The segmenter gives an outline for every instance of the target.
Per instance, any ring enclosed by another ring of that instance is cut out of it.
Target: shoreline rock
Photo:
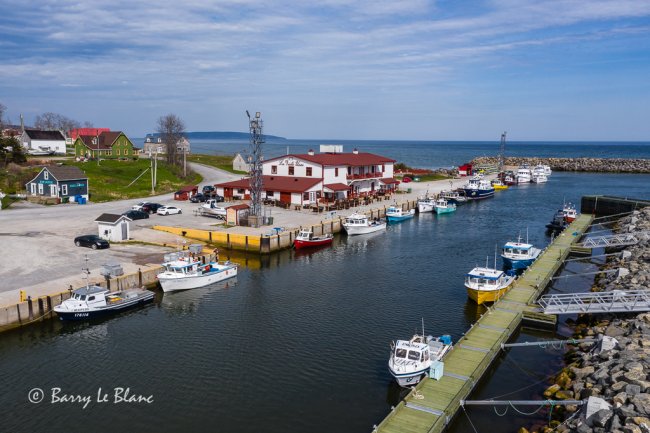
[[[650,173],[650,159],[599,158],[551,158],[529,157],[506,157],[504,163],[508,166],[520,166],[527,163],[531,167],[538,164],[549,165],[553,171],[591,172],[634,173]],[[498,164],[498,157],[478,157],[472,160],[472,165],[481,164]]]

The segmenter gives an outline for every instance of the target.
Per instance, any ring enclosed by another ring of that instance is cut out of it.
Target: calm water
[[[527,230],[532,243],[543,247],[549,240],[543,228],[564,199],[578,202],[580,195],[598,193],[650,198],[650,176],[555,173],[547,184],[524,186],[497,193],[496,198],[460,207],[456,213],[439,217],[429,214],[392,226],[385,233],[349,239],[338,235],[333,247],[306,254],[287,251],[262,259],[250,258],[235,282],[226,285],[158,296],[155,305],[90,325],[64,325],[55,321],[0,336],[0,423],[3,431],[62,431],[251,432],[369,432],[398,401],[399,393],[386,369],[390,340],[410,337],[424,317],[427,334],[449,333],[456,341],[483,311],[467,300],[462,283],[465,272],[493,257],[495,247]],[[550,350],[514,349],[497,363],[493,376],[478,387],[476,397],[496,397],[542,381],[509,397],[534,398],[545,385],[543,379],[561,364],[560,352]],[[68,394],[96,396],[99,387],[104,391],[129,387],[132,394],[153,395],[153,404],[90,403],[84,411],[83,404],[49,403],[52,387],[58,387]],[[480,431],[513,432],[513,420],[523,425],[530,418],[497,417],[491,409],[471,410],[469,416]],[[36,387],[46,390],[46,402],[31,405],[27,398],[29,390]],[[588,279],[557,282],[557,291],[589,286]],[[452,429],[457,432],[470,431],[465,416],[457,418]],[[531,333],[519,335],[523,341],[551,336]]]
[[[458,166],[478,156],[494,156],[499,153],[499,140],[493,142],[385,141],[340,140],[270,140],[263,145],[266,159],[288,153],[306,153],[310,148],[319,153],[319,144],[342,144],[344,152],[350,152],[355,148],[362,152],[374,153],[389,157],[413,167],[432,168]],[[507,142],[506,156],[537,157],[580,157],[613,158],[619,157],[634,158],[650,158],[650,142],[623,143],[607,142],[592,143],[570,142]],[[196,153],[233,155],[238,152],[246,152],[248,148],[248,141],[218,140],[202,140],[194,139],[192,143],[192,152]],[[136,143],[143,140],[136,139]]]

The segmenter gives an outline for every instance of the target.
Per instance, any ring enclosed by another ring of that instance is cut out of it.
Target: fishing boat
[[[184,251],[167,255],[163,264],[164,271],[158,274],[157,278],[164,292],[193,289],[203,287],[213,283],[225,280],[237,276],[238,265],[229,261],[223,262],[211,261],[204,264],[200,261]]]
[[[548,177],[543,173],[533,173],[531,177],[531,182],[536,184],[545,183],[548,181]]]
[[[312,229],[301,229],[299,233],[295,239],[293,243],[294,247],[296,250],[305,248],[323,246],[332,244],[333,238],[333,234],[330,233],[324,234],[321,236],[314,236]]]
[[[419,213],[422,213],[433,212],[435,203],[435,199],[426,195],[424,198],[418,199],[417,204],[417,208]]]
[[[417,384],[424,376],[428,375],[432,365],[443,358],[443,356],[453,348],[450,335],[445,335],[435,338],[431,336],[424,336],[424,331],[422,335],[416,334],[409,340],[398,340],[391,343],[391,353],[388,364],[390,373],[396,380],[400,386],[412,386]]]
[[[410,209],[405,211],[400,207],[394,206],[390,206],[386,211],[386,218],[388,222],[400,222],[414,217],[415,213],[415,209]]]
[[[468,201],[467,197],[464,194],[464,190],[444,190],[440,192],[439,196],[446,199],[451,202],[458,206],[464,204]]]
[[[502,183],[508,186],[516,185],[516,175],[511,171],[507,171],[502,173],[501,173],[499,177],[501,179]]]
[[[491,183],[492,187],[496,190],[503,190],[508,189],[508,185],[503,182],[503,181],[499,179],[495,179],[491,181]]]
[[[537,173],[546,175],[547,177],[551,176],[552,172],[550,166],[541,164],[537,164],[533,169],[532,172],[533,174]]]
[[[494,302],[502,297],[512,284],[515,278],[513,275],[508,275],[504,272],[496,269],[496,256],[495,258],[495,268],[489,268],[486,261],[486,267],[475,267],[465,276],[465,285],[469,297],[479,305],[485,302]]]
[[[575,205],[569,202],[564,205],[563,210],[564,218],[567,223],[570,223],[574,221],[577,217],[577,211]]]
[[[529,183],[530,183],[532,174],[530,169],[528,165],[524,164],[525,165],[520,166],[517,172],[516,178],[518,184]]]
[[[343,228],[349,236],[366,234],[375,232],[386,229],[386,222],[377,218],[370,220],[367,215],[360,213],[355,213],[345,218],[342,224]]]
[[[501,256],[503,260],[504,266],[507,269],[513,269],[517,270],[521,269],[525,269],[535,261],[541,252],[541,250],[528,243],[521,243],[521,238],[520,236],[516,242],[507,242],[502,249]]]
[[[435,211],[437,214],[441,214],[450,213],[456,211],[456,204],[452,203],[444,198],[440,198],[435,201]]]
[[[88,278],[90,273],[88,268],[84,268],[84,272],[87,283],[85,287],[79,288],[72,291],[70,298],[53,308],[54,312],[58,315],[61,320],[70,321],[88,320],[117,313],[148,302],[152,301],[154,297],[154,293],[148,290],[141,288],[135,288],[112,292],[106,288],[96,285],[89,285]]]
[[[463,189],[466,197],[471,200],[476,200],[488,198],[494,196],[495,189],[492,186],[489,181],[485,179],[481,176],[475,176],[469,180]]]
[[[561,232],[568,224],[565,219],[565,217],[563,209],[559,209],[554,215],[550,223],[546,225],[547,231],[554,233]]]

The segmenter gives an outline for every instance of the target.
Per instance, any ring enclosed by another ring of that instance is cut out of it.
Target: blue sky
[[[30,123],[37,114],[50,111],[140,137],[154,129],[157,117],[172,112],[184,119],[189,131],[222,130],[247,131],[246,110],[263,112],[266,133],[293,138],[452,140],[497,140],[505,129],[510,140],[650,140],[650,0],[490,0],[486,1],[416,0],[320,0],[316,2],[296,0],[155,1],[97,0],[0,0],[0,102],[7,106],[9,119],[17,123],[21,112]]]

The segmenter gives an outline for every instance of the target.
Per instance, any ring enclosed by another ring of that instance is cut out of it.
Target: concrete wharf
[[[524,316],[544,290],[556,272],[560,269],[571,250],[571,246],[579,240],[589,227],[593,218],[590,214],[582,214],[565,229],[543,252],[528,270],[518,278],[513,287],[481,317],[459,341],[444,359],[444,373],[440,380],[425,378],[387,416],[373,431],[380,433],[433,433],[442,432],[460,407],[460,400],[466,400],[501,349],[501,344],[508,341],[521,323]]]

